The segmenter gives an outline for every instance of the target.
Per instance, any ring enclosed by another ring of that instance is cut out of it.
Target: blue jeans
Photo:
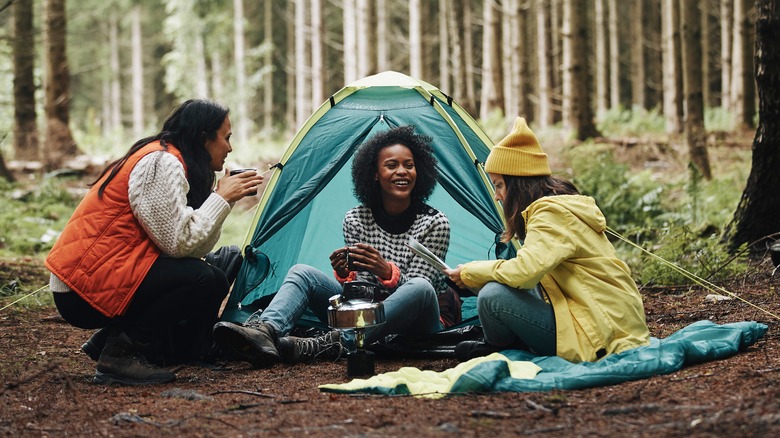
[[[332,276],[308,265],[298,264],[291,268],[279,290],[267,308],[262,312],[260,319],[273,327],[279,337],[289,333],[308,307],[324,323],[328,323],[327,312],[329,298],[342,292],[341,284]],[[439,319],[439,312],[437,296],[432,286],[427,280],[420,278],[412,278],[399,287],[387,298],[383,301],[386,323],[366,330],[366,342],[370,344],[381,339],[386,335],[407,333],[422,334],[434,333],[442,329]]]
[[[499,347],[508,347],[520,341],[532,350],[536,354],[548,356],[556,356],[556,333],[554,312],[551,304],[544,301],[536,289],[516,289],[500,283],[492,282],[485,285],[479,292],[477,299],[477,308],[479,317],[484,333],[485,341],[489,344]]]

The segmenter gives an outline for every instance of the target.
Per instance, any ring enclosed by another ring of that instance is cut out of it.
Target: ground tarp
[[[405,368],[401,372],[387,373],[366,379],[357,379],[344,384],[330,384],[320,386],[321,391],[341,393],[361,393],[390,395],[405,394],[419,395],[498,392],[534,392],[558,389],[578,389],[610,385],[675,372],[686,366],[731,356],[752,345],[765,334],[768,328],[765,324],[749,321],[719,325],[707,320],[694,323],[676,332],[665,339],[651,338],[651,344],[606,357],[600,361],[575,364],[554,356],[537,356],[520,350],[506,350],[501,353],[507,360],[499,358],[464,364],[441,373],[452,384],[447,387],[421,384],[427,379],[438,380],[443,376],[433,376],[428,372]],[[518,378],[512,371],[521,368],[533,371],[537,366],[539,371],[531,378]]]

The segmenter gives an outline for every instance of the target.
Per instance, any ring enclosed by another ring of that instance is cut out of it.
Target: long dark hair
[[[503,175],[506,191],[506,195],[503,203],[504,213],[508,227],[502,235],[502,241],[507,242],[515,236],[522,240],[526,234],[525,223],[521,213],[533,202],[545,196],[566,195],[574,195],[579,193],[575,186],[569,181],[548,176],[519,176]]]
[[[205,147],[206,139],[216,139],[217,132],[228,115],[229,109],[213,101],[198,99],[192,99],[184,102],[171,113],[165,121],[161,131],[155,135],[138,140],[128,151],[124,156],[114,161],[106,166],[95,181],[88,185],[94,186],[107,172],[111,172],[99,188],[97,196],[101,197],[107,186],[126,162],[130,156],[148,144],[158,140],[166,150],[170,143],[180,151],[186,165],[187,177],[190,189],[187,195],[188,205],[194,208],[199,208],[211,192],[216,178],[214,173],[210,168],[211,157]]]
[[[381,187],[374,177],[378,170],[378,159],[380,151],[389,146],[400,144],[409,148],[413,155],[417,177],[411,195],[412,206],[418,207],[425,202],[432,193],[435,187],[437,175],[436,166],[437,162],[430,144],[432,138],[427,136],[414,134],[414,127],[410,125],[390,129],[375,135],[361,146],[354,156],[352,167],[352,175],[355,195],[360,202],[367,207],[374,208],[381,205]]]

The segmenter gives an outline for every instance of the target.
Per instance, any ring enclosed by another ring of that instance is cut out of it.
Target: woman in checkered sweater
[[[407,244],[411,235],[441,258],[445,258],[449,243],[450,229],[447,216],[424,203],[434,190],[437,174],[429,137],[415,134],[412,126],[394,128],[373,137],[362,146],[354,157],[352,171],[355,195],[362,204],[347,212],[343,222],[343,231],[346,245],[333,251],[330,256],[333,275],[324,273],[308,265],[293,266],[267,309],[242,325],[222,321],[215,326],[214,335],[219,345],[258,367],[268,366],[281,360],[290,363],[309,361],[319,358],[336,359],[345,352],[338,330],[317,338],[299,338],[287,336],[308,306],[322,322],[327,322],[328,298],[341,292],[343,282],[358,280],[376,282],[388,296],[383,302],[386,323],[366,330],[366,342],[371,343],[391,334],[412,333],[421,334],[434,333],[442,328],[439,315],[438,294],[448,290],[444,275],[412,253]]]

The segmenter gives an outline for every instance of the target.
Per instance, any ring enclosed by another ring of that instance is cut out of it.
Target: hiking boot
[[[488,344],[484,341],[466,340],[458,343],[455,347],[454,352],[455,356],[461,363],[477,357],[486,356],[493,353],[503,351],[509,347],[499,347]]]
[[[81,350],[89,356],[93,361],[98,361],[108,338],[113,335],[116,335],[116,331],[110,328],[102,328],[93,333],[93,335],[81,346]]]
[[[252,321],[244,325],[223,321],[217,323],[213,329],[213,338],[217,345],[228,353],[243,361],[249,362],[256,368],[268,367],[279,362],[281,358],[275,344],[275,330],[269,325],[260,321]]]
[[[316,359],[329,360],[334,360],[347,355],[347,348],[342,344],[339,330],[333,330],[316,338],[303,338],[291,336],[281,337],[278,342],[280,352],[285,363],[306,363],[315,361]]]
[[[96,374],[93,381],[99,384],[110,384],[115,383],[129,385],[140,385],[166,383],[175,380],[176,375],[169,370],[150,364],[137,350],[130,338],[124,334],[108,337],[98,360],[96,368]]]

